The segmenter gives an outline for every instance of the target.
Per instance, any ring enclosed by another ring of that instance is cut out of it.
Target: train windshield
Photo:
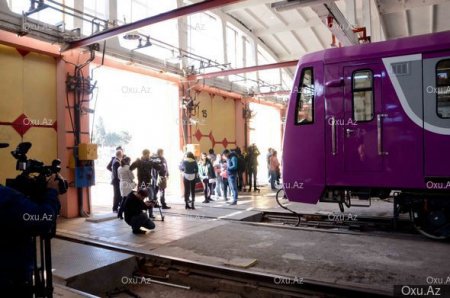
[[[297,90],[297,96],[296,119],[296,124],[308,124],[313,123],[314,119],[314,87],[313,68],[305,68],[302,72],[299,87]]]
[[[450,60],[443,60],[438,63],[437,66],[437,113],[439,117],[444,118],[450,118]]]

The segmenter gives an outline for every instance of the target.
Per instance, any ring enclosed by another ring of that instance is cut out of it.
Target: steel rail
[[[350,288],[347,286],[306,279],[302,279],[301,282],[296,282],[296,277],[259,272],[208,264],[176,257],[152,254],[147,252],[140,251],[136,251],[132,249],[93,240],[74,238],[61,235],[57,233],[55,238],[84,244],[129,254],[145,258],[146,260],[165,265],[169,270],[186,271],[190,274],[200,275],[206,277],[223,279],[236,282],[239,282],[277,291],[295,296],[302,295],[326,295],[326,297],[392,297],[392,292],[363,288],[354,286]],[[275,280],[286,282],[282,284],[277,284]]]

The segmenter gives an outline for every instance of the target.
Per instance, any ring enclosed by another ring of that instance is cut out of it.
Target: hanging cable
[[[276,200],[279,206],[284,209],[291,212],[292,213],[296,215],[298,219],[296,224],[295,225],[295,226],[299,226],[301,221],[301,215],[299,214],[295,211],[281,204],[281,202],[279,200],[280,194],[285,190],[282,188],[278,190],[276,194]],[[286,196],[284,192],[283,198],[286,199],[288,198]]]

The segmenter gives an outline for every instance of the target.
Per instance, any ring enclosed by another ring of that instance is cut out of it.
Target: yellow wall
[[[10,153],[21,141],[30,141],[33,145],[28,154],[29,158],[40,160],[48,164],[57,157],[57,133],[53,127],[36,127],[36,125],[51,126],[56,122],[56,63],[54,58],[36,53],[28,52],[19,53],[15,48],[0,45],[0,142],[10,143],[10,148],[0,150],[0,183],[4,184],[6,178],[14,178],[19,172],[15,171],[15,160]],[[22,136],[13,129],[12,124],[21,114],[25,114],[27,119],[17,122],[18,126],[32,124],[28,130]]]
[[[216,153],[222,152],[225,148],[223,142],[225,138],[228,142],[227,148],[235,148],[236,136],[236,123],[235,100],[231,98],[226,98],[203,91],[198,93],[196,99],[199,104],[198,114],[193,117],[199,120],[198,125],[192,125],[191,128],[192,143],[199,143],[202,152],[207,152],[210,148],[214,149]],[[201,133],[200,141],[196,135],[198,129]],[[214,141],[214,144],[210,137],[210,133]]]

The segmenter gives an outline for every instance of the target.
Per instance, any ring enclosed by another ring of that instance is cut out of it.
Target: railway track
[[[364,232],[374,231],[393,232],[412,234],[416,234],[417,233],[409,220],[401,219],[394,221],[393,218],[381,217],[373,217],[365,216],[349,213],[329,213],[319,214],[301,213],[269,212],[264,212],[262,222],[281,225],[288,225],[302,227],[308,227],[320,229],[348,230]]]
[[[139,269],[132,278],[145,278],[149,286],[153,283],[189,290],[198,290],[213,293],[221,292],[238,295],[242,297],[357,297],[391,297],[392,293],[385,291],[380,291],[352,286],[351,287],[291,276],[278,275],[223,266],[218,266],[184,259],[158,255],[154,255],[150,253],[137,252],[131,249],[97,241],[75,239],[57,234],[56,238],[94,246],[134,255],[140,258]],[[135,297],[140,297],[125,289],[123,292]]]

